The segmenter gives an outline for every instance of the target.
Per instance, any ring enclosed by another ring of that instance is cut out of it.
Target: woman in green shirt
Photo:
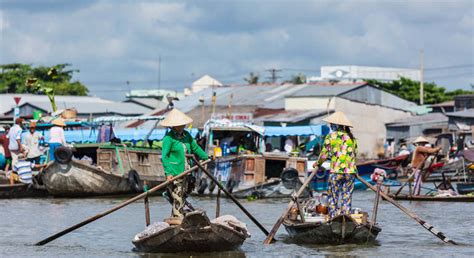
[[[340,214],[350,215],[351,207],[352,193],[354,189],[354,182],[357,171],[356,163],[357,143],[350,129],[352,124],[343,113],[338,111],[323,120],[331,125],[332,132],[326,136],[318,161],[313,166],[320,166],[325,160],[330,159],[330,168],[328,192],[329,198],[329,215],[332,218]]]
[[[192,137],[189,132],[185,131],[184,127],[193,121],[190,117],[176,109],[169,112],[164,120],[160,122],[160,125],[171,128],[171,130],[167,133],[163,139],[162,152],[162,162],[167,180],[170,180],[179,175],[191,167],[185,156],[187,154],[196,154],[199,158],[204,160],[209,159],[207,155]],[[184,197],[186,189],[186,179],[184,178],[173,181],[171,188],[171,192],[173,203],[172,213],[173,217],[183,217],[183,209],[185,204]]]

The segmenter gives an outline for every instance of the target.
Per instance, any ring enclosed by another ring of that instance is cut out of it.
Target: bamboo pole
[[[314,176],[315,176],[317,172],[317,168],[314,168],[311,174],[308,176],[303,184],[293,197],[295,198],[290,201],[290,202],[288,206],[280,217],[276,222],[266,239],[264,240],[264,244],[271,244],[274,238],[274,236],[277,232],[280,226],[284,220],[287,216],[289,211],[293,206],[295,204],[294,200],[296,200],[303,192],[309,184]]]
[[[216,200],[216,216],[215,216],[216,218],[220,216],[220,201],[221,191],[222,190],[218,189]]]
[[[389,196],[382,192],[379,192],[382,197],[386,200],[391,203],[398,208],[408,216],[416,221],[431,233],[443,241],[443,242],[448,243],[455,245],[457,245],[457,243],[445,236],[444,233],[438,230],[433,226],[423,220],[419,217],[413,212],[401,205]],[[357,174],[355,174],[356,178],[360,180],[362,183],[375,192],[378,190],[370,184],[360,176]]]
[[[381,188],[383,180],[383,176],[379,176],[377,183],[376,196],[374,201],[374,205],[372,213],[371,226],[375,225],[376,223],[377,216],[379,203],[380,197]]]
[[[270,234],[269,233],[261,223],[253,217],[231,193],[226,190],[210,172],[199,163],[197,162],[196,158],[192,155],[185,155],[190,158],[191,158],[204,173],[216,184],[218,188],[222,190],[234,203],[238,206],[257,227],[266,235]]]

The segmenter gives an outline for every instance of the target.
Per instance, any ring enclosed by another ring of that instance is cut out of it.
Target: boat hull
[[[457,183],[456,188],[458,193],[461,194],[465,194],[474,193],[474,182],[468,182],[464,183]]]
[[[340,215],[325,223],[318,222],[312,223],[305,223],[292,221],[285,219],[283,223],[287,232],[292,240],[298,243],[311,244],[343,244],[356,243],[354,244],[372,242],[376,240],[376,238],[381,230],[381,228],[376,225],[370,226],[370,224],[359,224],[350,217],[345,215]]]
[[[35,198],[44,197],[48,196],[48,192],[46,190],[42,189],[38,189],[33,186],[34,185],[28,184],[19,183],[17,184],[12,184],[14,185],[6,184],[0,184],[0,199],[26,198]]]
[[[46,167],[42,176],[43,183],[47,191],[54,196],[69,197],[94,196],[106,195],[127,194],[134,192],[129,183],[127,178],[121,175],[111,173],[93,166],[87,165],[73,160],[66,164],[61,164],[57,162],[52,162]],[[152,187],[160,183],[162,181],[147,181],[147,184]]]
[[[187,214],[180,225],[171,226],[160,231],[154,234],[141,239],[136,238],[132,241],[137,251],[143,252],[164,253],[191,252],[206,252],[227,251],[236,249],[241,246],[248,236],[246,232],[239,232],[229,227],[215,223],[211,223],[203,211],[198,211],[190,214]]]
[[[400,195],[394,196],[396,195],[390,195],[390,197],[396,200],[420,201],[427,201],[448,202],[474,202],[474,196],[470,195],[466,195],[446,196],[416,196]]]

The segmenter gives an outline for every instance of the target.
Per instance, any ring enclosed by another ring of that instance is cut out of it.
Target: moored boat
[[[136,250],[142,252],[168,253],[185,252],[204,252],[227,251],[239,248],[249,236],[245,224],[239,221],[232,216],[226,215],[219,217],[211,221],[204,211],[194,211],[186,214],[181,223],[177,225],[171,225],[165,222],[155,223],[149,226],[142,232],[136,235],[132,242],[135,246]]]
[[[428,201],[449,202],[474,202],[474,195],[463,195],[443,196],[439,196],[433,195],[435,196],[425,195],[412,196],[408,195],[388,195],[392,198],[396,200],[420,201]]]
[[[457,183],[456,188],[458,193],[461,194],[465,194],[474,193],[474,182],[460,182],[462,183]]]
[[[42,182],[49,193],[55,196],[63,196],[74,197],[104,195],[124,194],[143,191],[143,187],[145,180],[149,188],[157,185],[165,180],[165,178],[160,158],[160,154],[157,150],[141,148],[130,148],[124,145],[111,145],[107,144],[91,148],[84,145],[80,148],[76,147],[74,154],[78,159],[72,159],[73,154],[64,148],[58,149],[58,155],[59,159],[49,163],[42,174]],[[89,162],[79,159],[86,154],[91,155],[92,161]]]
[[[261,127],[239,123],[226,122],[218,120],[209,120],[204,127],[203,136],[203,148],[210,154],[219,153],[223,156],[215,158],[215,161],[209,164],[209,170],[214,172],[214,174],[226,187],[231,192],[236,193],[241,198],[258,195],[259,198],[272,197],[288,197],[294,191],[293,187],[288,188],[289,184],[279,184],[275,186],[278,180],[282,179],[282,176],[286,170],[291,170],[296,173],[295,179],[299,185],[306,174],[307,164],[307,158],[289,155],[285,152],[265,152],[264,133],[265,129]],[[206,176],[201,173],[195,173],[198,180],[197,194],[214,194],[216,190],[215,184]],[[220,148],[222,142],[226,142]]]
[[[37,188],[32,184],[17,183],[17,184],[10,185],[12,184],[0,184],[0,199],[26,198],[33,198],[44,197],[48,196],[48,192],[46,190]]]

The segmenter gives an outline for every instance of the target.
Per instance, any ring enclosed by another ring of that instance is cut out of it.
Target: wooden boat
[[[209,171],[214,171],[214,175],[222,181],[230,192],[240,191],[239,197],[247,198],[244,193],[251,195],[255,192],[246,190],[260,186],[259,191],[266,192],[260,197],[289,197],[294,189],[290,189],[279,191],[274,187],[275,180],[280,179],[285,169],[294,169],[301,180],[306,176],[307,168],[307,158],[303,157],[294,157],[282,152],[263,152],[261,147],[264,135],[253,127],[245,126],[240,123],[222,125],[218,124],[212,124],[216,121],[209,120],[204,133],[205,137],[204,148],[208,153],[213,153],[214,148],[217,147],[216,143],[227,137],[232,136],[235,140],[246,138],[250,142],[248,150],[238,153],[236,148],[227,155],[225,156],[216,158],[216,160],[208,165]],[[205,175],[197,173],[198,182],[197,193],[204,194],[206,190],[211,194],[217,191],[215,186]]]
[[[94,156],[93,162],[97,165],[91,165],[86,162],[69,158],[64,158],[49,163],[42,174],[42,182],[49,193],[55,196],[60,196],[75,197],[105,195],[124,194],[143,191],[143,185],[145,180],[150,188],[157,185],[165,180],[163,168],[161,164],[160,153],[155,150],[140,148],[129,148],[123,145],[95,145],[96,147],[81,146],[76,148],[74,156],[78,158],[87,154]]]
[[[419,196],[401,195],[394,196],[396,195],[388,195],[392,198],[396,200],[420,201],[428,201],[449,202],[474,202],[474,195],[465,195],[445,196],[431,196],[423,195]]]
[[[474,182],[460,182],[462,183],[457,183],[456,188],[458,193],[461,194],[465,194],[474,193]]]
[[[0,184],[0,199],[26,198],[33,198],[44,197],[48,196],[48,192],[44,189],[39,189],[34,186],[30,184],[17,183],[12,185],[8,184]]]
[[[227,251],[239,248],[249,236],[245,225],[227,214],[212,221],[211,222],[204,211],[194,211],[185,215],[180,225],[170,225],[166,223],[155,223],[151,225],[141,233],[137,234],[132,242],[135,246],[136,250],[142,252],[174,253],[179,252],[204,252]]]
[[[401,155],[396,157],[387,159],[376,160],[372,160],[359,163],[357,165],[356,164],[359,175],[363,176],[364,175],[371,175],[377,167],[386,170],[387,174],[390,179],[394,179],[398,176],[397,171],[399,169],[403,162],[404,162],[408,159],[409,155]]]
[[[372,225],[368,222],[361,224],[355,221],[352,217],[345,215],[339,215],[326,222],[306,222],[304,223],[300,221],[291,220],[287,218],[282,222],[291,239],[298,243],[315,244],[337,244],[362,243],[373,242],[376,238],[381,230],[381,229],[377,224]]]

